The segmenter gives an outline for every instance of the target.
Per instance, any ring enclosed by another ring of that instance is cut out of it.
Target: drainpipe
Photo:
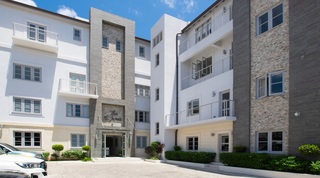
[[[179,112],[178,114],[179,110],[179,63],[178,58],[179,60],[178,46],[178,42],[179,36],[183,33],[177,33],[176,36],[176,125],[178,124]],[[175,132],[175,146],[177,146],[177,139],[178,133],[178,129],[176,129]]]

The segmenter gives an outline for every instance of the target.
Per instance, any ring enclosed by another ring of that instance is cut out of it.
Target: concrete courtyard
[[[252,178],[252,176],[248,176],[236,174],[226,173],[216,171],[208,169],[199,169],[180,167],[179,166],[161,163],[154,163],[146,162],[140,159],[134,158],[108,158],[95,160],[93,162],[67,161],[48,162],[48,178],[86,178],[90,177],[97,178],[160,178],[210,178],[208,177],[217,178],[230,178],[234,177],[241,178]]]

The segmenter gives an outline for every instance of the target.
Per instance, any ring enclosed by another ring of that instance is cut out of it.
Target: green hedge
[[[194,152],[176,151],[166,151],[165,153],[165,157],[169,160],[184,161],[188,162],[201,163],[209,163],[214,161],[215,159],[216,153],[210,152]]]
[[[68,159],[75,159],[79,160],[84,158],[86,155],[86,153],[81,150],[68,150],[64,152],[63,152],[61,156],[62,156],[62,160],[63,158]]]
[[[221,162],[226,165],[230,166],[239,167],[251,168],[258,169],[266,169],[268,168],[268,164],[271,158],[268,154],[250,153],[220,153],[219,156],[220,162]]]

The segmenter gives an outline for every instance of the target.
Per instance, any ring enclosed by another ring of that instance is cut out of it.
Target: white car
[[[43,169],[41,167],[42,164],[45,164],[43,160],[42,159],[27,157],[19,155],[7,155],[1,148],[0,150],[0,171],[3,172],[20,172],[25,174],[31,177],[32,178],[46,178],[47,174],[47,172]]]

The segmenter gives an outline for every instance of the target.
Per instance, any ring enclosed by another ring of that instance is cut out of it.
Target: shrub
[[[320,161],[312,161],[309,168],[310,168],[311,173],[315,174],[320,175]]]
[[[145,148],[145,152],[148,156],[148,158],[156,159],[160,159],[160,154],[161,154],[164,147],[164,144],[162,144],[159,142],[152,142],[151,145]]]
[[[305,145],[301,145],[298,149],[299,153],[305,156],[307,156],[311,159],[313,157],[319,157],[320,153],[320,147],[318,145],[312,144],[303,144]]]
[[[42,154],[45,160],[48,160],[50,153],[48,152],[43,152]]]
[[[233,148],[233,152],[236,153],[245,153],[247,151],[247,147],[243,146],[234,146]]]
[[[221,162],[226,165],[230,166],[241,167],[259,169],[265,169],[268,167],[268,163],[270,160],[271,159],[269,155],[264,153],[221,153],[219,154],[220,162]]]
[[[82,146],[82,150],[86,151],[86,152],[90,151],[91,147],[90,149],[90,146],[86,145],[84,146]]]
[[[165,153],[165,157],[169,160],[173,160],[190,162],[199,163],[209,163],[214,161],[216,154],[217,153],[209,152],[194,152],[176,151],[166,151]]]
[[[71,159],[75,159],[79,160],[84,158],[85,156],[86,158],[86,153],[85,153],[80,150],[68,150],[64,152],[63,152],[61,156],[64,158]]]
[[[50,160],[58,160],[59,155],[55,153],[53,153],[52,155],[51,153],[51,158],[54,158]]]
[[[52,148],[53,150],[58,152],[63,150],[64,148],[65,147],[61,144],[55,144],[51,146],[53,147]]]
[[[271,161],[269,162],[269,166],[268,168],[272,170],[290,172],[295,172],[302,173],[306,172],[307,167],[309,162],[298,158],[294,156],[285,156],[283,155],[281,156],[272,157]]]
[[[181,147],[179,146],[174,146],[174,151],[181,151]]]
[[[93,160],[89,157],[85,157],[81,160],[85,162],[89,161],[91,161]]]

